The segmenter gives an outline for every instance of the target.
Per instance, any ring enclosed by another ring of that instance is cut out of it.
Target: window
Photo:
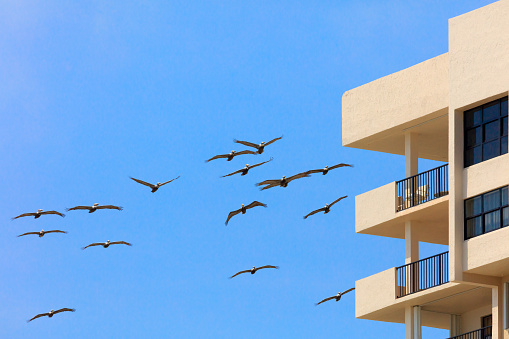
[[[464,145],[464,166],[467,167],[495,157],[503,154],[508,153],[508,98],[505,97],[464,112],[464,134],[465,138]]]
[[[465,240],[496,230],[500,228],[509,226],[509,188],[506,186],[493,191],[488,192],[478,196],[465,200]]]

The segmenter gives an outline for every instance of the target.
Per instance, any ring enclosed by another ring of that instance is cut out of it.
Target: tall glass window
[[[503,154],[508,153],[508,98],[505,97],[464,112],[464,134],[465,138],[464,143],[465,147],[464,152],[464,166],[467,167]]]
[[[508,187],[506,186],[493,191],[488,192],[478,196],[465,200],[465,240],[474,237],[496,230],[503,227],[509,226],[509,198]]]

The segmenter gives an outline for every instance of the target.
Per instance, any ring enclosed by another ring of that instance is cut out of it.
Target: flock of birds
[[[294,180],[306,177],[310,177],[311,174],[318,173],[325,175],[331,170],[342,167],[353,167],[352,165],[341,163],[330,167],[326,166],[321,169],[311,170],[288,177],[284,176],[280,179],[269,179],[256,184],[262,191],[268,189],[275,187],[287,187],[290,182]],[[276,141],[282,139],[282,136],[259,144],[234,139],[234,142],[240,144],[257,149],[255,151],[245,150],[240,152],[232,151],[227,154],[217,155],[205,161],[207,162],[218,159],[226,158],[227,161],[231,161],[235,156],[250,154],[254,155],[263,153],[265,148]],[[92,213],[98,210],[107,209],[122,211],[123,207],[112,205],[101,205],[95,203],[91,206],[87,206],[81,205],[66,209],[66,211],[83,210],[88,210],[88,213]],[[258,201],[254,201],[247,205],[242,204],[241,208],[230,212],[226,220],[225,224],[226,226],[232,217],[241,213],[245,214],[247,210],[256,207],[267,207],[267,205]],[[65,218],[65,214],[59,212],[54,210],[50,211],[44,211],[39,208],[36,212],[23,213],[11,219],[13,220],[24,217],[33,217],[37,219],[44,215],[57,215]],[[150,188],[152,193],[156,192],[159,188],[179,178],[180,175],[175,178],[162,183],[158,182],[155,185],[136,178],[129,177],[134,181]],[[105,242],[98,242],[82,247],[82,250],[90,247],[101,246],[106,249],[111,245],[123,245],[132,246],[132,244],[125,241],[112,241],[108,240]],[[239,173],[243,176],[248,174],[249,170],[267,163],[273,160],[271,157],[269,160],[253,165],[246,164],[245,167],[231,173],[227,174],[221,177],[228,177]],[[66,312],[75,312],[75,309],[69,308],[63,308],[39,314],[26,321],[30,322],[35,319],[46,316],[50,318],[59,313]],[[250,269],[240,271],[229,277],[230,279],[245,273],[255,274],[259,270],[271,268],[278,270],[280,266],[268,265],[257,267],[254,266]],[[302,218],[306,219],[310,216],[320,212],[329,213],[332,206],[348,196],[343,196],[328,204],[307,214]],[[42,230],[38,232],[26,232],[17,236],[38,235],[40,238],[47,234],[54,233],[61,233],[66,234],[67,232],[60,230],[54,230],[46,231]],[[324,299],[315,304],[317,305],[333,299],[339,301],[343,295],[354,290],[354,287],[333,296]]]

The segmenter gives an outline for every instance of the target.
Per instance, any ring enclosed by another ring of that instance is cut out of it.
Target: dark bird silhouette
[[[236,276],[244,273],[248,273],[255,274],[256,272],[257,271],[262,269],[269,268],[279,269],[279,266],[267,265],[256,268],[254,265],[252,269],[251,269],[238,272],[229,278],[230,279],[231,279]]]
[[[42,230],[39,232],[28,232],[17,236],[20,237],[27,235],[39,235],[37,236],[42,237],[46,234],[53,233],[62,233],[67,234],[67,232],[59,230],[54,230],[46,231]]]
[[[15,217],[10,220],[12,220],[23,217],[32,216],[34,216],[35,219],[39,218],[42,215],[46,215],[53,214],[58,215],[62,217],[65,217],[65,214],[55,211],[43,211],[42,209],[38,209],[38,211],[37,212],[27,213],[22,214]]]
[[[264,150],[264,146],[265,147],[269,145],[278,140],[282,139],[283,136],[273,139],[266,143],[264,142],[259,143],[261,144],[257,144],[245,141],[241,141],[234,139],[234,142],[237,143],[250,147],[256,148],[258,154],[262,154]]]
[[[230,219],[234,216],[240,213],[245,214],[248,208],[249,209],[258,206],[268,207],[267,206],[267,205],[257,201],[253,201],[253,202],[246,206],[245,207],[243,203],[242,206],[240,209],[233,211],[230,212],[227,219],[225,223],[225,225],[227,225]]]
[[[253,165],[245,164],[247,165],[243,168],[229,174],[222,176],[223,177],[231,176],[238,173],[241,173],[241,176],[243,176],[247,174],[250,169],[260,166],[264,164],[273,160],[273,158],[271,158],[267,161],[263,162]]]
[[[86,246],[81,249],[83,250],[89,247],[96,246],[103,246],[104,248],[108,248],[110,245],[121,244],[132,246],[132,244],[127,242],[123,241],[110,242],[110,240],[105,241],[107,242],[101,243],[93,243]]]
[[[334,299],[336,300],[336,302],[340,300],[342,296],[343,295],[351,291],[355,290],[355,288],[351,288],[343,292],[339,292],[337,295],[327,298],[326,298],[321,301],[315,304],[318,305],[327,301]]]
[[[162,183],[158,182],[154,185],[144,181],[131,177],[129,178],[136,182],[149,187],[152,189],[152,193],[156,192],[160,187],[173,181],[179,178],[180,176],[179,174],[179,176],[175,178],[168,181]]]
[[[278,186],[283,187],[287,187],[289,182],[300,178],[309,177],[310,175],[306,173],[300,173],[295,175],[288,178],[284,176],[280,179],[266,180],[262,182],[256,184],[256,186],[260,186],[267,185],[264,187],[260,189],[263,190]]]
[[[123,210],[123,207],[111,205],[101,205],[101,207],[98,203],[94,203],[93,206],[74,206],[76,207],[66,209],[67,211],[76,210],[88,210],[90,214],[91,213],[95,212],[96,210],[105,209],[115,209],[120,211]]]
[[[336,203],[345,198],[347,198],[347,196],[342,196],[344,197],[341,197],[329,204],[326,204],[325,207],[315,210],[304,216],[304,219],[308,218],[307,217],[322,211],[324,211],[324,215],[325,214],[329,213],[331,207]]]
[[[317,173],[321,173],[324,175],[325,175],[329,172],[328,171],[341,167],[353,167],[353,165],[341,163],[330,167],[326,166],[322,169],[311,170],[306,172],[306,173],[310,174]]]
[[[75,309],[65,308],[60,309],[55,311],[53,310],[49,310],[51,311],[47,313],[43,313],[39,314],[28,320],[26,321],[29,322],[33,320],[44,316],[48,316],[49,318],[53,317],[53,315],[63,312],[75,312]]]
[[[217,155],[205,161],[208,162],[209,162],[213,160],[223,158],[227,158],[227,161],[231,161],[235,156],[247,154],[255,154],[257,153],[252,151],[246,150],[238,152],[237,152],[233,150],[228,154]]]

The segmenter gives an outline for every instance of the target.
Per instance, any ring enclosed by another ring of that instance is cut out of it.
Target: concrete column
[[[405,309],[405,339],[422,339],[421,322],[421,310],[420,306],[407,306]]]
[[[504,337],[503,333],[504,329],[503,312],[504,303],[503,302],[503,285],[492,288],[492,339],[503,339]]]
[[[456,315],[452,314],[450,316],[450,332],[449,337],[453,337],[461,334],[461,325],[460,323],[461,319],[460,315]]]
[[[418,174],[418,135],[414,133],[410,132],[406,132],[405,135],[405,177],[409,177]]]
[[[419,259],[419,243],[416,230],[416,225],[412,225],[412,221],[406,221],[405,224],[405,264],[420,260]]]

